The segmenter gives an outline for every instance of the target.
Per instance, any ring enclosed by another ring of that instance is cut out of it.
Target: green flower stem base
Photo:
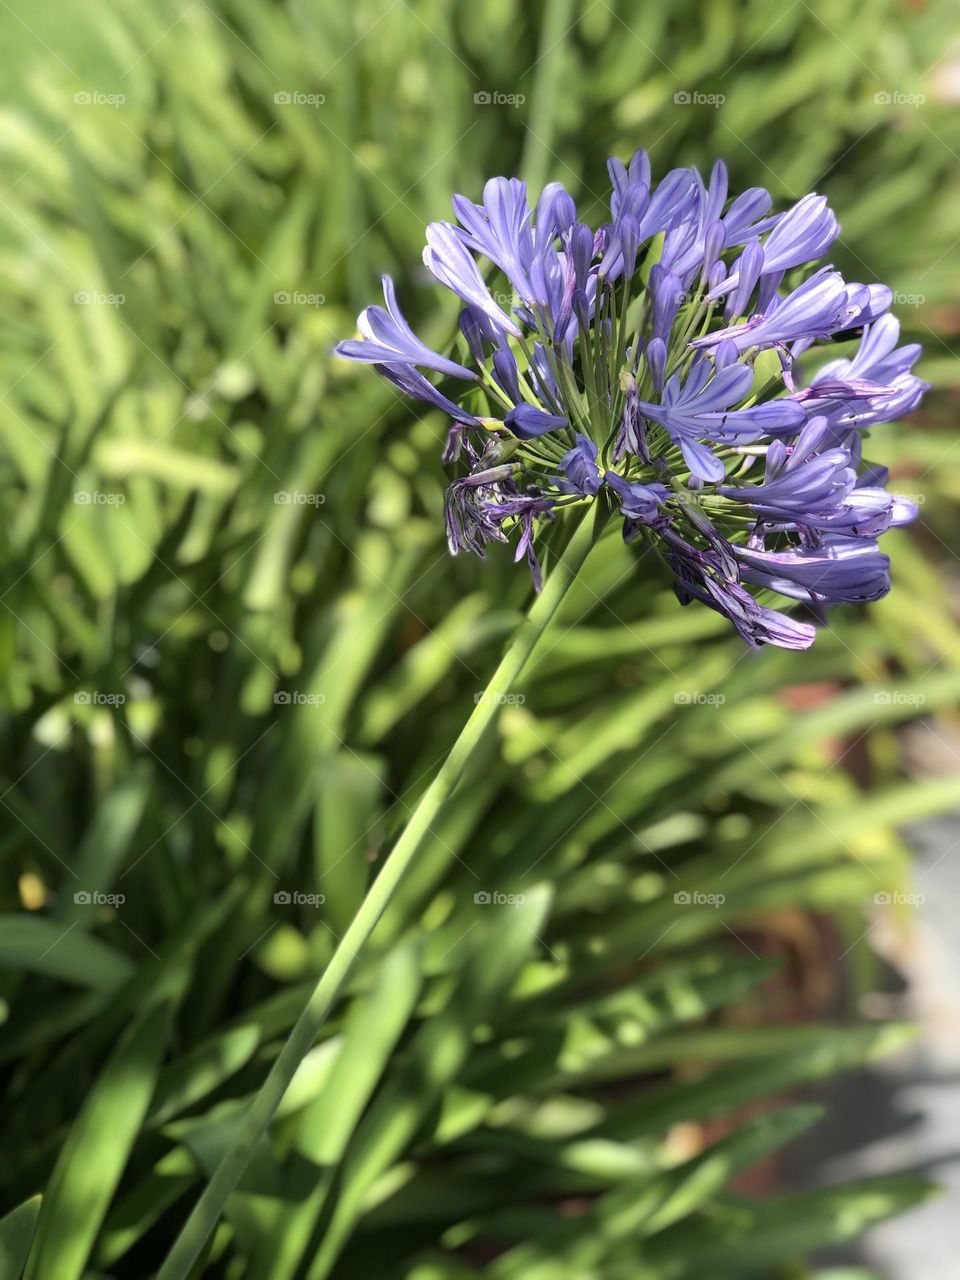
[[[437,775],[422,796],[401,835],[343,937],[266,1078],[244,1116],[237,1141],[221,1161],[196,1204],[158,1274],[157,1280],[185,1280],[219,1219],[230,1193],[235,1189],[259,1140],[263,1137],[299,1065],[314,1044],[316,1036],[345,983],[355,959],[372,932],[440,810],[452,792],[476,748],[584,562],[606,519],[605,503],[594,502],[594,518],[582,518],[521,625]]]

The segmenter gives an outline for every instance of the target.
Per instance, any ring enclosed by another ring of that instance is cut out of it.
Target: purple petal
[[[551,431],[563,429],[567,424],[565,417],[550,414],[543,410],[529,404],[524,403],[517,406],[506,415],[504,422],[518,438],[525,439],[538,437]]]

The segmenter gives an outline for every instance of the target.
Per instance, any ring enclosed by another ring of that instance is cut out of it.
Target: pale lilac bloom
[[[474,259],[458,238],[453,227],[445,223],[433,223],[428,226],[426,234],[427,244],[423,252],[423,260],[428,269],[439,281],[492,321],[496,328],[517,337],[521,336],[521,328],[494,301]]]
[[[725,339],[733,342],[740,354],[749,350],[783,345],[799,340],[825,338],[844,327],[843,320],[849,309],[847,289],[840,274],[825,268],[817,272],[783,299],[776,298],[766,311],[757,314],[744,323],[719,330],[693,341],[692,346],[705,349]]]
[[[376,305],[366,308],[358,317],[358,327],[363,336],[363,341],[348,340],[338,344],[337,353],[350,359],[382,365],[415,365],[463,379],[474,380],[478,377],[475,372],[433,351],[417,338],[399,311],[392,279],[384,274],[382,280],[386,309]]]

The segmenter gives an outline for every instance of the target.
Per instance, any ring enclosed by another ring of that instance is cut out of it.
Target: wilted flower
[[[458,194],[452,201],[459,225],[443,222],[428,226],[424,264],[463,304],[459,319],[464,364],[432,351],[415,336],[399,311],[391,280],[384,277],[385,307],[368,307],[359,320],[361,339],[340,343],[339,354],[372,364],[407,394],[444,411],[454,422],[444,457],[469,469],[447,489],[446,522],[450,550],[484,554],[485,546],[517,536],[517,559],[526,557],[539,589],[540,573],[534,546],[538,527],[564,508],[602,500],[621,513],[625,539],[649,538],[673,571],[680,601],[699,600],[724,614],[750,643],[806,648],[815,629],[761,604],[748,586],[804,602],[818,615],[830,603],[875,601],[889,589],[889,563],[875,541],[886,529],[916,517],[914,504],[886,492],[886,472],[861,462],[864,430],[915,409],[926,387],[911,371],[920,348],[898,345],[899,327],[888,313],[892,293],[884,285],[849,284],[828,265],[804,278],[801,269],[823,257],[839,231],[825,198],[812,193],[778,216],[766,191],[754,188],[728,202],[726,168],[718,162],[706,184],[695,169],[677,169],[653,185],[647,155],[639,150],[628,165],[611,159],[611,219],[596,231],[579,222],[575,203],[559,184],[548,185],[531,211],[523,181],[491,178],[478,205]],[[816,367],[816,343],[857,340],[855,354]],[[432,385],[423,369],[468,383],[467,402]],[[508,284],[514,304],[505,310],[489,287],[495,272]]]

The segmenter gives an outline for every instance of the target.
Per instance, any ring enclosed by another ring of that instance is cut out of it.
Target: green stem
[[[523,153],[522,172],[535,199],[544,184],[551,158],[557,118],[556,100],[563,87],[562,77],[566,47],[575,23],[573,0],[553,0],[544,9],[533,88],[531,109]]]
[[[258,1142],[262,1139],[301,1061],[311,1049],[330,1010],[341,993],[357,955],[369,937],[442,808],[456,786],[477,747],[584,562],[606,519],[605,503],[596,502],[594,520],[586,518],[579,523],[518,630],[437,775],[421,797],[411,817],[343,937],[261,1087],[243,1117],[236,1140],[221,1161],[201,1195],[158,1274],[156,1280],[185,1280],[208,1238],[215,1229],[229,1195],[236,1188]]]

